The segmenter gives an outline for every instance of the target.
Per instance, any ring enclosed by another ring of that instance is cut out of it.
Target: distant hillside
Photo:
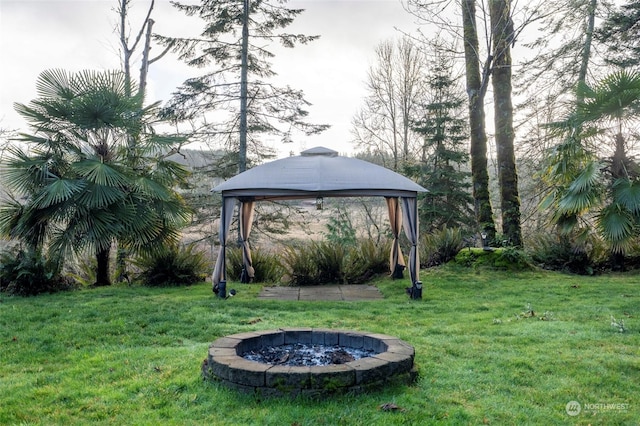
[[[193,170],[204,167],[213,162],[217,158],[223,155],[221,151],[202,150],[184,149],[178,153],[171,155],[168,159],[187,166]]]

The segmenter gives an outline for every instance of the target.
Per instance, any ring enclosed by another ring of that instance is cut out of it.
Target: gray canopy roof
[[[416,197],[418,192],[426,192],[427,190],[404,176],[380,166],[354,158],[339,156],[337,152],[323,147],[316,147],[305,151],[299,155],[276,160],[256,167],[239,174],[214,188],[213,191],[222,192],[223,197],[245,197],[255,199],[283,199],[314,198],[319,196],[332,197],[371,196],[402,197]]]

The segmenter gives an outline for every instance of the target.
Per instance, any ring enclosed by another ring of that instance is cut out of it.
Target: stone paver
[[[259,299],[268,300],[291,300],[314,301],[349,301],[378,300],[383,299],[383,295],[375,286],[367,285],[323,285],[319,286],[299,287],[276,286],[274,287],[264,287],[258,297]]]

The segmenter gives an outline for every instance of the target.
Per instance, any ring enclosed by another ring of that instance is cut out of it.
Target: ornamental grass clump
[[[207,258],[203,252],[197,249],[195,245],[176,245],[169,246],[157,251],[143,255],[134,260],[134,264],[140,271],[136,276],[136,281],[139,281],[142,285],[154,287],[171,286],[185,286],[194,284],[205,280],[210,268]]]
[[[458,252],[466,245],[460,228],[447,228],[443,228],[423,235],[420,242],[420,257],[422,267],[431,267],[440,265],[446,263],[455,257]]]
[[[366,239],[362,240],[358,240],[357,244],[349,249],[348,258],[345,262],[345,278],[348,283],[353,284],[359,284],[367,282],[376,275],[387,274],[389,271],[389,262],[390,244],[385,244],[377,242],[372,239]]]
[[[278,254],[266,250],[256,249],[251,249],[252,264],[255,274],[252,282],[261,283],[277,283],[281,281],[285,273],[285,269]],[[236,280],[240,281],[243,269],[242,248],[227,249],[227,255],[229,276]]]
[[[358,240],[355,245],[347,246],[326,241],[306,243],[286,246],[283,252],[283,264],[287,271],[289,284],[294,286],[307,285],[316,285],[328,283],[351,284],[364,283],[377,275],[389,272],[389,245],[376,243],[372,240]]]

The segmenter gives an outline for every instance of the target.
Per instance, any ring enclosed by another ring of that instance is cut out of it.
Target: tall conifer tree
[[[467,121],[463,120],[465,103],[464,94],[454,78],[451,60],[439,52],[433,70],[429,73],[427,93],[430,100],[424,107],[426,116],[414,123],[414,130],[423,137],[422,162],[420,169],[420,184],[430,190],[421,201],[421,220],[426,230],[433,230],[443,227],[468,227],[474,221],[473,200],[470,190],[471,175],[465,166],[469,159],[467,151],[468,129]]]
[[[203,70],[203,74],[188,79],[180,86],[166,109],[166,113],[177,121],[188,121],[193,126],[195,138],[208,142],[217,141],[226,149],[236,154],[237,173],[244,171],[250,161],[263,159],[268,153],[264,143],[264,137],[280,137],[282,142],[290,142],[294,131],[312,134],[325,130],[328,126],[311,124],[305,121],[309,104],[304,98],[302,92],[288,87],[278,87],[268,81],[275,74],[269,61],[275,55],[268,50],[270,43],[279,42],[285,47],[293,47],[297,44],[312,41],[318,37],[281,32],[304,10],[284,8],[286,1],[268,0],[204,0],[197,4],[172,3],[180,10],[189,16],[199,17],[205,23],[202,31],[198,37],[179,36],[173,37],[157,36],[158,40],[171,47],[186,64]]]

